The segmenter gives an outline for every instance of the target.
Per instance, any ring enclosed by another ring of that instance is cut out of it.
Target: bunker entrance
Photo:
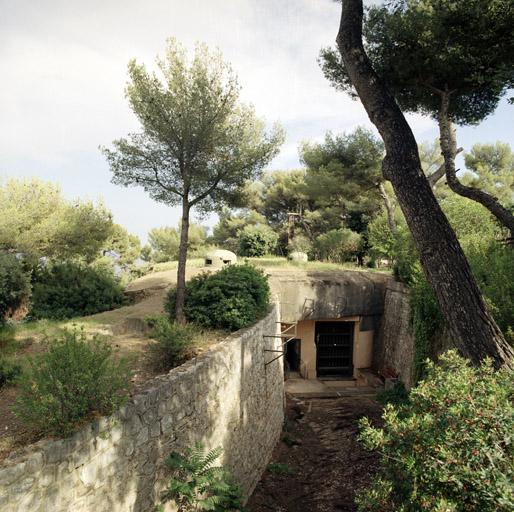
[[[286,360],[289,365],[290,370],[298,372],[300,371],[301,353],[301,339],[293,339],[286,344]]]
[[[315,323],[316,356],[316,371],[318,377],[353,377],[353,340],[354,326],[355,322],[324,322],[323,321]]]

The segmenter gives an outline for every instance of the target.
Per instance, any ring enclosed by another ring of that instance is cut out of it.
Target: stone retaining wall
[[[387,364],[399,373],[400,378],[409,389],[413,383],[414,338],[412,330],[409,324],[409,297],[408,292],[404,285],[391,279],[388,284],[385,296],[384,312],[380,321],[380,326],[374,347],[373,362],[379,368],[385,369]]]
[[[219,463],[229,468],[235,480],[240,483],[246,496],[252,492],[268,462],[281,430],[283,419],[284,393],[282,358],[266,366],[277,354],[263,350],[280,348],[280,339],[271,337],[277,334],[279,315],[278,307],[273,307],[269,315],[252,327],[235,333],[196,359],[148,383],[137,391],[133,399],[114,414],[88,425],[68,439],[40,441],[21,454],[13,454],[3,463],[0,472],[0,511],[5,512],[67,512],[71,511],[148,512],[152,511],[169,479],[169,472],[163,462],[170,452],[201,441],[208,450],[220,445],[225,449]],[[166,512],[176,510],[172,503],[165,505]]]

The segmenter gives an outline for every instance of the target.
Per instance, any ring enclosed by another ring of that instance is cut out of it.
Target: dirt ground
[[[373,478],[380,470],[379,455],[365,450],[357,440],[359,419],[364,416],[370,417],[375,425],[381,425],[382,406],[371,396],[358,396],[331,398],[308,398],[287,394],[286,417],[286,428],[291,431],[283,433],[283,438],[276,447],[267,470],[251,496],[247,505],[252,512],[315,512],[354,511],[358,509],[354,500],[359,491],[369,486]]]

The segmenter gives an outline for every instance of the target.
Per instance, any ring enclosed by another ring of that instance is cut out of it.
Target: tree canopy
[[[220,52],[209,53],[206,44],[197,44],[193,58],[189,61],[186,48],[170,37],[164,58],[157,61],[160,75],[148,73],[145,67],[132,60],[128,66],[129,78],[126,93],[131,108],[141,124],[141,132],[113,142],[114,150],[102,148],[113,174],[112,181],[123,186],[141,186],[155,200],[170,205],[182,204],[181,236],[177,283],[176,317],[179,322],[184,323],[185,264],[186,260],[190,210],[194,207],[198,212],[208,212],[221,203],[236,201],[239,188],[247,181],[257,178],[264,167],[277,153],[284,139],[283,130],[276,124],[270,133],[266,133],[264,120],[257,117],[253,107],[239,101],[239,86],[235,75],[229,65],[223,61]]]
[[[469,172],[465,173],[462,178],[462,182],[469,186],[480,189],[498,198],[500,202],[508,207],[514,206],[514,155],[509,144],[498,141],[494,144],[488,143],[483,144],[479,143],[474,145],[469,152],[464,153],[465,164]]]
[[[514,232],[514,216],[493,196],[481,190],[463,185],[456,175],[454,159],[458,152],[453,124],[477,124],[495,110],[500,100],[514,84],[514,6],[511,0],[394,0],[383,5],[369,7],[364,18],[363,32],[365,50],[375,70],[403,111],[424,113],[433,117],[439,122],[441,147],[448,184],[454,192],[479,202],[491,211],[505,226]],[[355,94],[352,83],[339,55],[334,49],[321,49],[320,62],[325,75],[335,87]]]
[[[342,65],[348,84],[352,84],[371,120],[376,126],[385,144],[386,152],[382,167],[384,177],[390,180],[414,240],[424,272],[440,306],[443,317],[456,346],[476,364],[486,356],[493,357],[496,365],[512,368],[514,353],[489,311],[473,274],[455,234],[441,210],[422,169],[416,141],[408,124],[394,96],[394,83],[389,91],[387,80],[376,71],[365,50],[362,35],[363,8],[361,0],[343,0],[341,19],[337,39]],[[447,158],[450,154],[444,150],[441,136],[441,144],[446,167],[450,162]],[[443,2],[449,9],[454,4],[462,4],[466,2]],[[406,2],[393,2],[393,6],[406,4]],[[413,4],[424,3],[412,0]]]
[[[151,259],[157,263],[177,260],[179,254],[180,238],[180,226],[177,228],[170,226],[164,226],[166,227],[154,228],[148,233],[148,239],[151,249]],[[189,225],[188,248],[188,252],[192,251],[197,254],[206,245],[206,231],[204,227],[194,222]]]
[[[89,199],[70,201],[63,196],[59,185],[42,181],[37,178],[9,178],[5,177],[0,180],[0,249],[6,252],[22,253],[25,258],[37,260],[44,257],[61,261],[68,258],[81,258],[88,262],[95,260],[106,242],[113,233],[114,226],[111,214],[101,200],[95,202]]]
[[[501,98],[514,84],[514,6],[511,0],[395,0],[379,5],[372,5],[366,10],[363,22],[364,47],[372,65],[404,111],[423,113],[436,118],[441,104],[440,91],[453,91],[448,114],[457,124],[476,124],[495,110]],[[336,50],[326,48],[321,50],[320,61],[325,75],[336,88],[355,93],[352,83]]]

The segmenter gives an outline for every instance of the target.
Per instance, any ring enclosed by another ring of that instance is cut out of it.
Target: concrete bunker
[[[270,281],[271,290],[278,298],[281,309],[282,330],[285,342],[285,360],[293,372],[297,370],[304,379],[321,379],[326,385],[363,386],[378,380],[376,370],[389,365],[403,374],[406,384],[410,384],[411,366],[402,362],[402,367],[398,368],[399,363],[395,353],[396,342],[394,333],[388,333],[384,337],[383,320],[388,290],[395,289],[392,277],[384,274],[365,272],[346,271],[342,272],[318,272],[306,273],[288,272],[273,275]],[[383,344],[394,347],[384,356]]]
[[[220,268],[227,265],[231,264],[235,264],[237,261],[237,256],[233,252],[225,250],[214,250],[207,253],[205,257],[205,267],[211,267]]]

